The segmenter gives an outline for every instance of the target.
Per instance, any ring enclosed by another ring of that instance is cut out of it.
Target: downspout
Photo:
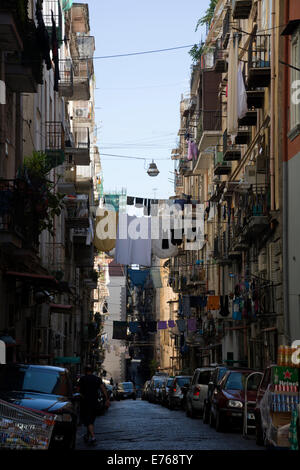
[[[275,29],[274,31],[275,23],[275,0],[272,0],[272,18],[271,41],[271,94],[270,115],[271,113],[270,136],[270,187],[271,197],[270,206],[271,212],[275,210],[275,189],[274,158],[274,147],[275,125],[274,105],[275,103]]]
[[[288,237],[289,205],[288,192],[288,136],[287,138],[288,130],[288,120],[289,104],[288,100],[289,92],[289,72],[288,67],[284,67],[284,105],[283,128],[283,159],[282,163],[283,171],[283,199],[282,203],[283,225],[283,255],[283,288],[284,310],[284,335],[286,344],[288,344],[290,339],[290,319],[289,296],[289,284]],[[289,36],[284,36],[284,61],[289,64]],[[286,0],[285,5],[285,18],[284,23],[288,25],[289,17],[290,0]]]

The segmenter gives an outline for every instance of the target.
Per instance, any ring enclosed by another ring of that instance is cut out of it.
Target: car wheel
[[[208,424],[209,422],[209,408],[207,403],[204,404],[203,413],[203,422],[204,424]]]
[[[212,410],[210,410],[209,419],[209,424],[211,428],[214,428],[215,426],[215,419],[213,415]]]
[[[219,410],[218,410],[216,414],[216,431],[219,432],[224,432],[225,430],[224,422],[224,418]]]

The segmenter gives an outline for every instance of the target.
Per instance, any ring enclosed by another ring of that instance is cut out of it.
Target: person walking
[[[95,444],[96,440],[94,432],[94,423],[97,415],[97,411],[98,395],[100,389],[103,393],[106,401],[104,405],[108,408],[110,405],[110,403],[106,388],[101,379],[93,374],[93,368],[88,364],[85,368],[85,375],[80,378],[78,386],[79,386],[79,392],[81,395],[81,405],[80,407],[81,421],[87,428],[87,432],[84,437],[85,443]]]

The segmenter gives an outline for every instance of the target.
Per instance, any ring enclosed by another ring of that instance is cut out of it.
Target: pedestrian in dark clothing
[[[106,401],[105,405],[109,408],[110,403],[106,388],[100,378],[92,374],[92,366],[86,366],[85,371],[85,375],[79,379],[79,391],[81,395],[81,420],[83,424],[87,427],[87,433],[84,437],[85,441],[94,444],[96,441],[94,431],[94,423],[96,418],[97,412],[98,394],[100,389],[102,391],[105,397]]]

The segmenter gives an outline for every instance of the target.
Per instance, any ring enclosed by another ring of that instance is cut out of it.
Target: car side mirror
[[[81,396],[80,393],[73,393],[72,399],[75,401],[76,401],[80,400]]]

